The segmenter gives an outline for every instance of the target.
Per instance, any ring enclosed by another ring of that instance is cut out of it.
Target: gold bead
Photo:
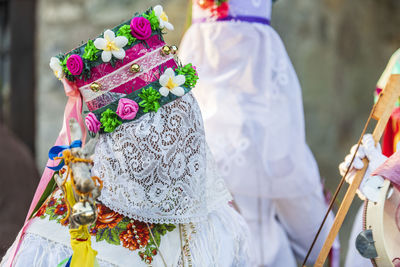
[[[98,82],[93,82],[90,86],[90,87],[93,92],[98,92],[101,88],[101,84],[97,83]]]
[[[169,46],[165,45],[166,46],[163,46],[161,50],[161,54],[162,56],[166,56],[170,54],[171,52],[171,50]]]
[[[177,54],[178,50],[178,47],[174,45],[172,45],[171,47],[170,45],[171,54],[173,54],[173,55]]]
[[[133,64],[130,68],[130,72],[135,73],[137,73],[141,71],[141,69],[140,65],[136,64]]]

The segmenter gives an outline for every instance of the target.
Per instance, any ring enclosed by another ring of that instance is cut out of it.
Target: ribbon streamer
[[[72,142],[71,145],[57,146],[53,146],[49,151],[49,159],[51,160],[55,160],[55,158],[60,156],[60,154],[65,150],[80,147],[82,146],[82,141],[80,140],[76,140]],[[52,171],[57,171],[61,169],[65,164],[64,160],[62,160],[56,167],[47,166],[47,168],[54,170]]]
[[[84,144],[86,137],[86,130],[85,125],[83,119],[81,115],[82,111],[82,97],[78,88],[75,84],[71,83],[65,78],[61,80],[64,86],[65,93],[68,97],[68,101],[65,108],[64,114],[63,125],[55,144],[57,146],[68,144],[71,142],[70,130],[69,125],[69,121],[71,118],[75,118],[81,128],[82,132],[82,139]],[[17,238],[18,241],[11,251],[10,256],[7,262],[7,266],[11,267],[22,241],[22,239],[30,223],[30,219],[35,208],[46,188],[55,171],[49,168],[45,168],[38,186],[35,193],[28,212],[26,218],[24,225]],[[48,166],[52,163],[50,158],[45,166]]]

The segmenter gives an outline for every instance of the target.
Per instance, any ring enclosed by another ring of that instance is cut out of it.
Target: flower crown
[[[141,14],[137,14],[131,19],[105,32],[97,38],[88,42],[66,54],[62,54],[51,58],[50,66],[57,77],[70,87],[76,88],[84,99],[90,111],[84,120],[90,133],[97,133],[112,132],[122,123],[136,120],[148,112],[157,112],[160,107],[188,93],[196,84],[198,77],[196,70],[191,64],[183,65],[175,58],[177,50],[176,46],[169,46],[165,44],[162,35],[166,33],[164,29],[173,30],[173,26],[169,21],[162,7],[158,5]]]
[[[163,29],[174,30],[173,25],[168,21],[168,17],[161,6],[158,5],[141,14],[137,14],[130,20],[126,21],[110,30],[106,30],[103,34],[94,40],[88,40],[88,42],[66,54],[61,54],[50,59],[50,66],[56,76],[60,79],[64,77],[71,81],[78,79],[86,79],[90,77],[91,69],[103,63],[110,63],[113,67],[118,60],[124,60],[126,53],[124,51],[140,43],[147,45],[146,41],[153,36],[158,36],[163,41],[162,35],[166,33]]]

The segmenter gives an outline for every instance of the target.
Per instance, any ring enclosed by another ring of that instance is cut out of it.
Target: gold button
[[[135,73],[136,73],[140,72],[141,68],[140,69],[140,65],[136,64],[133,64],[130,68],[130,72]]]
[[[90,87],[93,92],[97,92],[101,89],[101,85],[99,83],[95,82],[93,82],[90,86]]]
[[[169,46],[166,45],[162,47],[161,51],[161,55],[166,56],[170,54],[171,52],[171,50]]]

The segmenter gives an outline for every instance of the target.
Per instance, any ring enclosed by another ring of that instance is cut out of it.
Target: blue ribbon
[[[269,19],[267,18],[255,16],[230,16],[230,15],[224,18],[205,17],[203,18],[196,18],[192,20],[192,23],[201,23],[219,21],[239,21],[253,23],[258,23],[266,25],[270,25],[271,24]]]
[[[57,157],[61,156],[63,151],[69,149],[80,147],[82,146],[82,141],[80,140],[76,140],[72,142],[71,145],[57,146],[53,146],[49,151],[49,159],[54,160],[55,157]],[[63,159],[59,164],[59,165],[54,167],[46,166],[50,169],[56,171],[60,170],[65,164]]]
[[[59,267],[63,267],[61,266],[68,267],[70,267],[70,263],[71,263],[72,256],[69,256],[71,257],[65,259],[56,266]],[[67,264],[64,266],[65,262]]]
[[[65,267],[70,267],[71,261],[72,260],[72,256],[71,256],[68,261]]]

